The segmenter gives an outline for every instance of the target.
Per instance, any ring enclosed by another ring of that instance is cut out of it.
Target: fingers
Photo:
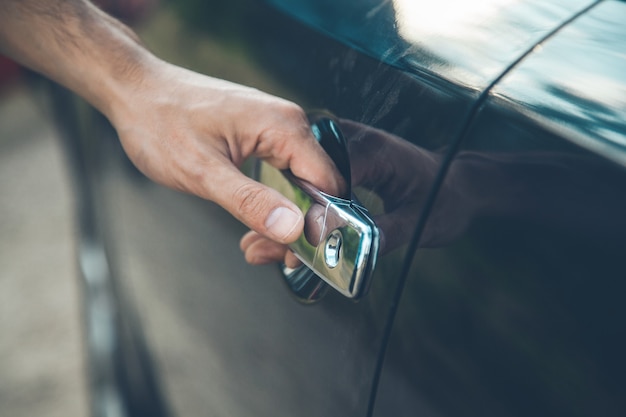
[[[307,212],[305,219],[304,233],[306,239],[311,246],[318,246],[322,238],[322,234],[324,231],[324,223],[326,211],[325,207],[317,203],[314,203]]]
[[[293,252],[288,250],[286,253],[284,260],[285,265],[290,268],[294,269],[302,265],[302,263],[296,256]]]
[[[240,248],[244,253],[246,261],[253,265],[261,265],[283,261],[288,268],[295,268],[301,265],[300,260],[290,251],[286,245],[283,245],[268,239],[253,231],[250,231],[243,236],[240,242]]]
[[[237,138],[235,142],[228,139],[229,144],[230,160],[221,160],[223,167],[218,182],[207,184],[211,189],[209,198],[215,201],[244,223],[257,232],[280,243],[291,243],[301,234],[304,223],[303,215],[293,203],[276,192],[239,174],[238,170],[232,168],[234,163],[251,155],[262,159],[279,169],[288,169],[296,176],[331,194],[339,194],[345,185],[335,166],[317,142],[311,132],[303,110],[297,105],[271,96],[260,110],[250,111],[247,117],[243,117],[247,122],[238,126],[236,131],[226,137]]]
[[[279,243],[286,244],[295,241],[303,231],[304,223],[304,216],[296,205],[276,191],[248,178],[235,168],[227,164],[215,169],[217,175],[208,179],[211,198],[234,216],[256,232]]]
[[[258,142],[254,155],[264,160],[279,169],[290,169],[295,176],[305,180],[323,191],[333,195],[339,195],[346,187],[342,177],[330,158],[323,150],[313,135],[303,110],[295,104],[288,102],[277,107],[277,111],[274,111],[272,121],[259,137]]]
[[[131,95],[133,102],[116,109],[113,120],[126,151],[139,169],[156,182],[216,202],[249,227],[264,236],[283,244],[294,242],[302,232],[304,224],[303,215],[295,205],[279,193],[243,175],[238,168],[249,156],[259,157],[279,169],[290,169],[294,175],[331,194],[337,194],[343,185],[338,171],[312,135],[303,110],[295,104],[250,88],[208,77],[170,65],[160,65],[156,76],[147,78],[140,86],[140,93]]]
[[[283,259],[288,251],[286,246],[268,239],[253,231],[250,231],[241,238],[240,245],[240,249],[244,252],[246,261],[253,265],[263,265],[279,261]]]

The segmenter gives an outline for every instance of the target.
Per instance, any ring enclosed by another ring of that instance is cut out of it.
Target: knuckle
[[[310,128],[304,111],[296,104],[289,102],[282,102],[279,107],[279,111],[275,112],[271,123],[264,130],[260,136],[259,150],[265,153],[275,155],[283,155],[288,149],[290,150],[297,143],[302,143],[302,139],[311,137]]]
[[[294,103],[289,101],[284,101],[282,106],[282,110],[286,116],[293,118],[303,118],[305,117],[303,109],[301,107]]]
[[[241,186],[234,191],[234,198],[239,215],[249,221],[258,221],[264,213],[269,203],[269,197],[268,192],[252,182]]]
[[[282,126],[287,132],[283,133],[293,134],[294,132],[301,133],[305,128],[308,125],[306,115],[303,109],[295,103],[288,101],[281,101],[278,105],[275,115],[278,123],[272,123],[273,126]]]

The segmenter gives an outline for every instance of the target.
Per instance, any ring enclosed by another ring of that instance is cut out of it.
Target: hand
[[[116,129],[124,147],[130,158],[144,174],[161,184],[217,202],[244,223],[264,236],[282,243],[293,242],[303,230],[303,216],[296,206],[278,193],[244,176],[237,168],[247,157],[254,155],[281,169],[290,169],[296,175],[330,193],[336,193],[341,187],[338,172],[311,134],[303,111],[293,103],[241,86],[195,73],[166,63],[150,53],[130,29],[84,0],[5,0],[0,3],[0,49],[24,65],[60,83],[84,98],[106,115]]]
[[[413,234],[441,164],[441,155],[420,148],[390,133],[348,120],[339,120],[340,126],[348,142],[351,166],[352,186],[362,187],[375,193],[382,199],[384,206],[384,213],[374,216],[381,235],[381,254],[390,251],[408,242]],[[450,181],[445,181],[437,198],[437,202],[420,239],[420,247],[431,247],[445,245],[458,236],[466,228],[469,218],[465,215],[467,207],[460,204],[461,199],[457,189],[451,186]],[[294,267],[298,263],[295,257],[286,246],[268,240],[254,232],[250,232],[242,238],[240,245],[248,262],[255,264],[269,263],[283,259],[288,266]]]
[[[205,76],[162,62],[155,62],[149,74],[123,95],[124,99],[116,101],[117,105],[109,108],[110,118],[117,131],[125,151],[138,168],[151,179],[166,186],[216,202],[245,224],[263,236],[281,243],[291,243],[302,233],[304,222],[303,216],[298,207],[276,191],[252,180],[241,173],[238,168],[243,161],[250,156],[260,157],[278,169],[289,169],[297,176],[330,193],[335,193],[342,187],[336,168],[320,147],[311,133],[304,112],[295,104],[250,88]]]
[[[381,253],[389,251],[407,242],[412,234],[427,193],[439,166],[439,157],[414,146],[396,136],[380,130],[348,120],[340,120],[339,124],[348,142],[351,166],[352,186],[365,188],[374,192],[383,200],[385,213],[374,217],[381,232]],[[270,263],[284,258],[287,266],[296,266],[295,258],[285,246],[270,241],[251,231],[243,237],[240,245],[245,254],[247,261],[254,264]]]

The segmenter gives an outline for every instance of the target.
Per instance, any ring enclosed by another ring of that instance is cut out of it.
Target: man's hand
[[[304,223],[303,216],[297,206],[277,192],[244,176],[237,167],[249,156],[259,157],[279,169],[290,169],[294,174],[330,192],[339,190],[338,175],[332,163],[315,140],[303,111],[295,104],[250,88],[205,76],[163,63],[159,63],[160,68],[149,78],[144,79],[112,112],[112,119],[127,153],[139,169],[149,177],[161,184],[217,202],[237,218],[257,232],[281,243],[293,242],[301,233]]]
[[[303,111],[294,104],[252,89],[195,73],[163,62],[145,49],[131,30],[84,0],[0,0],[0,50],[18,61],[67,87],[86,99],[108,117],[118,132],[125,150],[138,168],[155,182],[217,202],[244,223],[262,235],[281,243],[293,242],[303,230],[303,215],[294,204],[276,192],[247,178],[237,168],[249,156],[260,157],[279,169],[290,169],[296,175],[331,193],[337,192],[341,181],[335,167],[316,142],[310,131]]]

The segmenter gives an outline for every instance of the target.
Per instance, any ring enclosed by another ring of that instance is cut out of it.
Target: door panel
[[[119,286],[139,312],[166,396],[175,415],[288,416],[365,416],[385,327],[398,285],[407,242],[433,198],[442,164],[458,142],[481,94],[516,59],[588,2],[513,2],[512,8],[496,7],[477,16],[454,20],[454,14],[443,12],[432,15],[442,26],[411,25],[411,16],[417,16],[404,2],[275,1],[282,13],[258,4],[246,15],[247,44],[239,46],[257,61],[245,72],[233,67],[238,82],[262,86],[269,92],[288,97],[307,109],[325,109],[341,119],[350,144],[354,177],[363,179],[358,195],[376,216],[396,214],[395,222],[377,216],[381,224],[387,221],[385,255],[380,259],[369,294],[356,304],[331,291],[318,304],[304,305],[292,298],[276,268],[247,267],[238,251],[237,241],[245,230],[215,205],[161,188],[138,177],[115,151],[101,155],[105,174],[101,186],[109,241],[120,269]],[[456,213],[451,209],[437,226],[428,230],[431,246],[447,244],[457,238],[445,220]],[[398,361],[388,361],[393,372],[419,367],[406,357],[412,347],[401,339],[391,349]],[[441,396],[450,381],[444,371],[439,384],[435,379],[425,395]],[[443,261],[426,268],[435,275],[452,266]],[[449,304],[454,318],[471,319],[453,302]],[[436,297],[414,304],[437,310]],[[421,298],[434,292],[419,286],[415,291]],[[472,46],[466,51],[458,50],[461,39]],[[411,307],[402,317],[416,317]],[[401,317],[397,328],[408,326]],[[410,168],[395,176],[399,167]],[[197,69],[212,74],[211,67]],[[465,367],[460,372],[473,376]]]
[[[623,415],[626,408],[624,398],[626,362],[622,354],[626,349],[623,254],[626,243],[626,209],[625,128],[623,116],[626,109],[624,72],[614,70],[626,67],[623,42],[626,36],[622,17],[626,15],[625,2],[606,1],[580,17],[546,41],[495,86],[465,135],[426,225],[424,235],[452,230],[449,240],[433,248],[419,250],[409,274],[386,358],[375,416],[412,416],[416,414],[450,416],[552,416]]]

